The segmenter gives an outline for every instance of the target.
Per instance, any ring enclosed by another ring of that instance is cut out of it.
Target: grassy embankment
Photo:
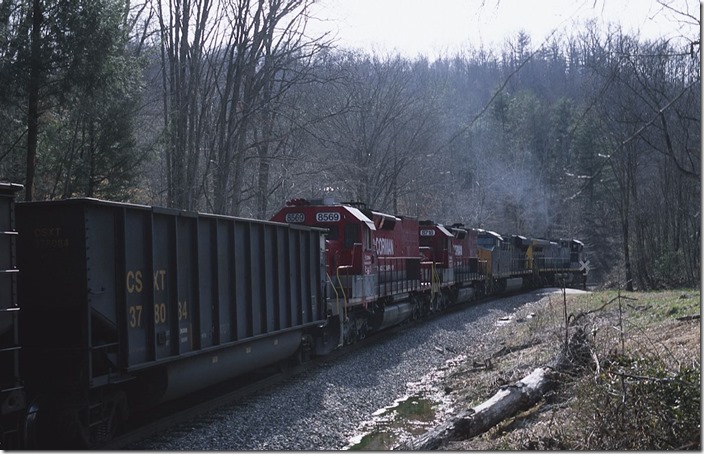
[[[447,385],[458,394],[458,407],[475,407],[494,393],[500,385],[517,381],[537,367],[550,365],[564,344],[566,336],[572,337],[579,328],[586,334],[589,356],[587,363],[580,370],[559,374],[559,386],[539,404],[473,439],[448,444],[445,449],[560,449],[619,450],[701,449],[701,331],[700,327],[701,297],[699,290],[688,289],[672,291],[631,293],[608,291],[566,296],[566,305],[561,294],[521,307],[508,325],[497,328],[494,347],[489,346],[449,376]],[[488,358],[492,358],[490,367],[472,367]]]
[[[444,449],[475,450],[559,449],[606,450],[628,449],[647,450],[674,449],[700,449],[701,398],[700,393],[700,326],[701,296],[699,290],[687,289],[673,291],[632,293],[604,291],[587,294],[553,294],[538,301],[521,306],[507,321],[498,324],[482,345],[473,346],[471,355],[458,367],[447,371],[445,379],[435,387],[443,390],[453,398],[455,411],[474,407],[488,399],[504,385],[516,382],[537,368],[553,365],[566,342],[581,330],[586,340],[582,365],[574,370],[559,372],[556,389],[548,393],[539,404],[506,420],[483,434],[468,440],[445,443]],[[443,419],[438,406],[425,396],[413,396],[388,412],[352,449],[390,449],[402,438],[418,436]]]

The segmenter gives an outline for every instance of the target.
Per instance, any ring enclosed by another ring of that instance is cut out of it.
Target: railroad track
[[[397,326],[371,335],[365,339],[321,357],[314,358],[302,364],[287,364],[282,367],[271,366],[228,381],[140,413],[128,420],[125,433],[114,438],[98,448],[102,450],[112,450],[127,449],[143,440],[171,431],[179,426],[214,411],[219,407],[244,401],[248,397],[253,396],[267,389],[293,380],[304,371],[328,363],[362,348],[370,342],[377,342],[392,335],[402,326]]]
[[[424,318],[411,322],[405,322],[380,332],[372,333],[365,339],[337,350],[323,357],[318,357],[299,365],[290,364],[286,367],[270,367],[250,373],[185,397],[162,405],[154,409],[136,415],[128,421],[125,433],[98,448],[108,450],[128,449],[139,442],[168,432],[177,431],[179,426],[190,422],[195,425],[201,424],[198,419],[209,413],[215,412],[217,408],[243,401],[268,389],[296,379],[301,373],[313,367],[317,367],[351,354],[369,344],[382,342],[392,337],[401,330],[412,329],[416,325],[423,322],[428,318]],[[429,318],[442,318],[477,305],[526,292],[518,291],[498,295],[486,296],[472,302],[450,306],[443,311],[429,315]]]
[[[251,373],[162,405],[136,415],[128,420],[125,433],[114,438],[98,448],[106,450],[113,450],[124,449],[143,440],[169,431],[181,424],[214,410],[219,407],[240,401],[268,387],[279,384],[303,371],[304,366],[296,366],[282,370],[276,370],[272,367]]]

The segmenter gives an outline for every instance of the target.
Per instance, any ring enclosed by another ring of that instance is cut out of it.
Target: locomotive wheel
[[[438,294],[436,293],[432,298],[429,304],[429,312],[434,313],[434,312],[438,312],[440,309],[440,299]]]
[[[356,323],[356,319],[351,315],[344,323],[343,327],[344,331],[344,345],[350,345],[356,342],[357,334]]]
[[[425,318],[429,316],[432,310],[431,303],[432,302],[426,299],[421,308],[421,318]]]
[[[365,339],[367,334],[367,324],[365,320],[363,324],[358,330],[358,336],[357,336],[360,341]]]
[[[439,311],[443,311],[445,309],[449,306],[449,299],[447,295],[448,294],[442,293],[439,295],[438,302],[438,309]]]
[[[283,372],[284,371],[288,370],[289,366],[299,366],[310,360],[311,356],[310,349],[305,348],[304,346],[300,346],[297,350],[292,357],[287,360],[282,361],[279,365],[279,370]]]
[[[420,318],[421,312],[420,306],[418,302],[414,301],[412,310],[412,314],[411,318],[414,322]]]
[[[454,286],[449,296],[448,303],[449,307],[450,306],[457,304],[459,299],[459,288],[455,287]]]

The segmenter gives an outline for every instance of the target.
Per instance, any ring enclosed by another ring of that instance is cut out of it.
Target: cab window
[[[359,225],[355,224],[344,224],[344,248],[352,248],[355,243],[359,242]]]
[[[334,241],[339,239],[339,229],[337,225],[320,225],[320,227],[329,229],[329,231],[327,235],[327,240]]]
[[[480,236],[477,240],[477,245],[482,248],[487,249],[492,251],[495,246],[495,242],[493,237],[487,236]]]

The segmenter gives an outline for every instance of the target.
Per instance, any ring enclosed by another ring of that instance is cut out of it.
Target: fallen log
[[[555,383],[551,369],[545,368],[537,368],[530,374],[514,384],[504,386],[488,400],[477,406],[461,412],[447,421],[417,438],[395,447],[393,449],[414,450],[430,450],[439,448],[445,441],[462,440],[478,435],[486,431],[503,420],[529,408],[539,401],[545,392],[552,388]]]

